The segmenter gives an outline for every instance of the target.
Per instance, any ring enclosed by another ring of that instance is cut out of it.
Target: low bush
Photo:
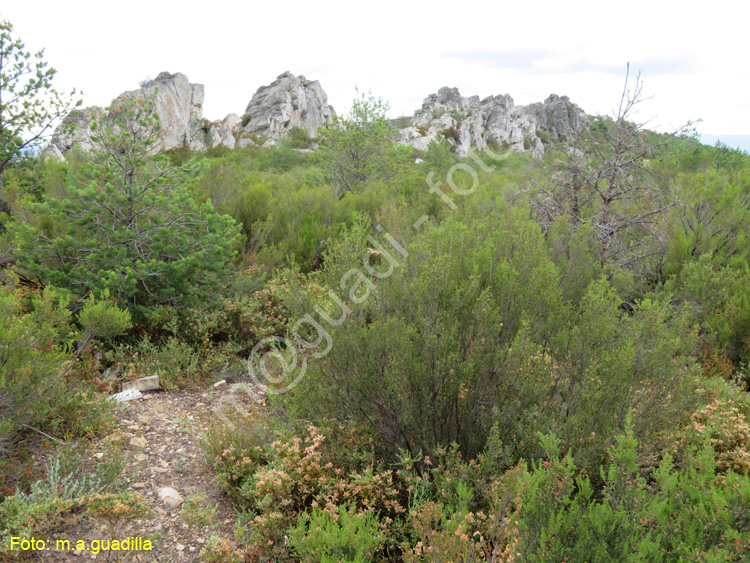
[[[0,286],[0,347],[2,358],[0,365],[0,435],[9,441],[13,432],[23,429],[34,429],[58,435],[83,436],[100,432],[111,423],[112,403],[104,400],[89,383],[70,379],[70,375],[81,353],[98,337],[112,337],[129,326],[130,317],[107,301],[87,300],[79,314],[80,331],[73,323],[72,314],[68,308],[69,300],[51,288],[32,298],[30,312],[23,309],[19,295],[10,288]]]
[[[358,512],[353,508],[347,509],[344,505],[334,509],[315,508],[308,514],[301,514],[296,526],[290,530],[289,541],[303,563],[368,563],[374,559],[377,551],[381,548],[384,539],[380,524],[376,515],[370,512]]]

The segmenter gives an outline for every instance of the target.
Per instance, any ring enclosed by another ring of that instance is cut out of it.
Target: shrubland
[[[296,386],[229,424],[216,417],[201,438],[208,463],[240,512],[234,542],[216,537],[204,560],[297,561],[744,561],[750,553],[750,519],[748,363],[750,359],[750,273],[747,236],[750,199],[750,156],[723,146],[704,147],[688,136],[665,137],[630,127],[626,121],[595,118],[589,141],[604,147],[609,135],[625,135],[640,150],[637,164],[605,200],[606,185],[593,183],[611,155],[574,152],[548,138],[545,157],[481,155],[487,166],[456,157],[445,140],[416,155],[383,145],[382,108],[363,96],[355,110],[373,127],[357,128],[356,114],[338,121],[320,138],[319,153],[298,152],[313,143],[299,131],[279,148],[149,155],[150,132],[159,128],[148,102],[122,109],[122,120],[135,119],[142,128],[99,123],[101,140],[121,148],[105,154],[75,154],[62,164],[29,155],[5,169],[0,302],[0,394],[6,449],[19,452],[20,437],[42,433],[58,440],[106,431],[112,407],[101,398],[123,380],[157,373],[166,389],[207,386],[217,379],[246,380],[246,362],[291,352],[272,345],[296,334],[306,371]],[[3,461],[15,489],[4,489],[0,511],[11,522],[67,510],[76,497],[111,517],[107,503],[122,502],[140,515],[138,502],[113,498],[115,477],[93,477],[85,491],[56,496],[42,480],[24,479]],[[331,165],[349,147],[366,142],[369,130],[375,159],[346,180]],[[426,176],[444,180],[456,163],[465,166],[452,176],[466,195],[430,190]]]

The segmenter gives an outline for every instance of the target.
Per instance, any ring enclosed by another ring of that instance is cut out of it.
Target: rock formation
[[[317,81],[308,81],[302,76],[297,77],[288,72],[283,73],[269,86],[261,87],[252,98],[243,116],[230,114],[220,121],[211,121],[203,118],[204,85],[191,83],[184,74],[163,72],[137,90],[122,93],[113,103],[114,108],[122,101],[142,98],[154,100],[164,133],[160,141],[153,146],[154,153],[186,147],[199,152],[224,145],[229,148],[253,146],[259,141],[268,147],[278,145],[281,138],[295,127],[303,127],[311,137],[315,136],[318,127],[328,122],[335,112],[327,102],[327,96]],[[115,119],[99,106],[71,112],[56,130],[52,138],[53,152],[67,153],[77,144],[85,151],[95,147],[90,132],[90,122],[104,118]]]
[[[285,71],[273,82],[256,90],[243,115],[230,114],[220,121],[211,121],[203,117],[204,85],[191,83],[184,74],[163,72],[137,90],[122,93],[113,103],[114,108],[122,101],[143,98],[154,100],[164,133],[159,143],[153,146],[154,153],[187,147],[198,152],[221,146],[231,149],[257,145],[278,146],[281,138],[297,127],[304,129],[310,137],[315,137],[319,127],[331,121],[335,113],[319,83]],[[465,156],[472,145],[482,151],[489,147],[510,148],[540,157],[544,151],[543,140],[571,138],[588,128],[588,119],[585,113],[565,96],[550,95],[544,102],[518,107],[509,95],[490,96],[482,100],[477,96],[465,97],[455,88],[445,87],[427,97],[406,128],[399,131],[398,141],[424,151],[435,138],[442,137],[454,145],[457,154]],[[93,107],[70,113],[54,133],[49,155],[57,157],[70,151],[76,144],[86,151],[95,147],[90,135],[90,125],[93,119],[114,118],[114,114],[107,115],[105,109]]]
[[[589,119],[583,110],[575,104],[571,102],[567,96],[559,96],[552,94],[542,103],[536,103],[528,105],[524,108],[536,118],[538,128],[551,134],[554,138],[563,140],[574,137],[589,128]]]
[[[62,121],[53,134],[51,151],[55,154],[53,150],[57,149],[60,153],[65,154],[71,150],[76,145],[86,151],[91,150],[94,146],[90,136],[90,126],[92,121],[101,119],[106,113],[101,107],[95,106],[84,109],[71,111]]]
[[[123,93],[113,101],[112,108],[116,108],[121,102],[142,99],[150,99],[154,101],[156,110],[160,117],[163,134],[158,142],[153,145],[154,152],[162,152],[182,147],[190,144],[202,124],[202,106],[204,98],[204,86],[199,84],[191,84],[186,76],[180,73],[173,74],[163,72],[154,79],[144,84],[139,89]],[[71,150],[76,143],[84,150],[91,150],[94,146],[90,133],[90,125],[93,119],[99,120],[105,117],[114,121],[114,112],[107,114],[105,109],[96,106],[74,111],[66,117],[53,135],[52,142],[63,154]]]
[[[480,101],[479,96],[463,97],[456,88],[442,87],[437,94],[432,94],[425,99],[421,109],[416,111],[409,126],[399,132],[398,142],[410,145],[420,150],[426,150],[429,144],[440,136],[453,144],[458,155],[465,156],[472,145],[482,151],[491,146],[507,148],[522,152],[530,152],[537,157],[541,157],[545,149],[537,131],[545,131],[553,139],[564,139],[578,134],[588,126],[586,114],[566,97],[550,96],[545,102],[524,106],[515,106],[513,99],[508,95],[491,96]]]
[[[281,137],[295,127],[300,127],[306,130],[310,137],[316,137],[318,127],[329,122],[335,113],[332,107],[328,104],[327,97],[318,81],[309,81],[303,76],[295,76],[288,71],[278,76],[272,84],[259,88],[253,96],[244,113],[239,131],[240,136],[261,140],[265,146],[277,145]]]

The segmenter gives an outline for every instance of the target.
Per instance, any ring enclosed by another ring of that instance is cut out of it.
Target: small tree
[[[59,93],[52,87],[52,81],[56,73],[55,69],[47,67],[47,63],[43,59],[44,50],[32,54],[25,50],[25,43],[12,36],[13,26],[9,21],[2,21],[0,25],[0,188],[3,184],[3,173],[6,167],[26,149],[37,143],[50,129],[56,120],[67,113],[74,107],[80,105],[81,101],[74,101],[75,91],[66,96]]]
[[[347,117],[336,116],[322,131],[323,141],[316,157],[328,174],[331,180],[337,184],[341,194],[357,191],[373,181],[384,181],[392,177],[399,161],[399,151],[395,143],[395,132],[391,127],[386,116],[389,107],[387,103],[370,95],[362,94],[353,101],[352,107]]]
[[[226,273],[237,241],[238,229],[231,217],[214,212],[210,200],[199,206],[185,186],[188,177],[199,168],[193,163],[178,167],[171,166],[165,155],[150,156],[154,144],[161,134],[161,126],[152,101],[120,99],[110,110],[109,116],[94,122],[92,139],[101,149],[86,155],[84,164],[72,176],[67,193],[58,198],[47,195],[41,203],[31,203],[29,210],[39,218],[36,225],[16,225],[20,265],[42,279],[80,294],[107,290],[114,297],[135,307],[164,303],[178,303]]]
[[[664,213],[676,203],[651,182],[647,163],[657,149],[690,130],[691,122],[653,141],[649,139],[644,124],[630,121],[637,107],[643,100],[643,84],[639,73],[632,84],[628,67],[625,83],[618,109],[613,120],[603,120],[595,124],[590,135],[580,135],[575,145],[569,148],[569,158],[550,185],[539,187],[532,201],[545,231],[559,218],[565,217],[575,230],[584,223],[592,227],[600,244],[600,257],[603,263],[612,263],[635,270],[649,278],[659,274],[649,261],[656,257],[657,264],[666,251],[666,234],[662,228]]]

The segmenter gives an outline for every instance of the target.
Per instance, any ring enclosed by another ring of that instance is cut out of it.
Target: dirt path
[[[126,472],[134,480],[127,489],[142,494],[152,513],[152,517],[134,522],[118,531],[120,538],[130,537],[151,538],[153,551],[119,551],[120,561],[165,562],[197,562],[210,537],[216,533],[232,539],[236,520],[235,508],[216,483],[198,443],[200,433],[213,408],[234,398],[247,406],[263,402],[262,396],[252,392],[245,383],[200,391],[150,392],[128,403],[125,411],[118,417],[117,428],[109,439],[115,439],[128,464]],[[80,538],[89,544],[93,539],[105,540],[110,538],[105,523],[82,519],[56,527],[50,539],[68,539],[73,546]],[[215,513],[208,512],[210,524],[205,526],[191,518],[186,504],[171,506],[160,497],[159,490],[170,486],[186,501],[196,494],[202,497],[201,507],[216,507]],[[40,559],[47,561],[118,561],[116,552],[56,551],[53,540],[50,551],[38,553]]]

